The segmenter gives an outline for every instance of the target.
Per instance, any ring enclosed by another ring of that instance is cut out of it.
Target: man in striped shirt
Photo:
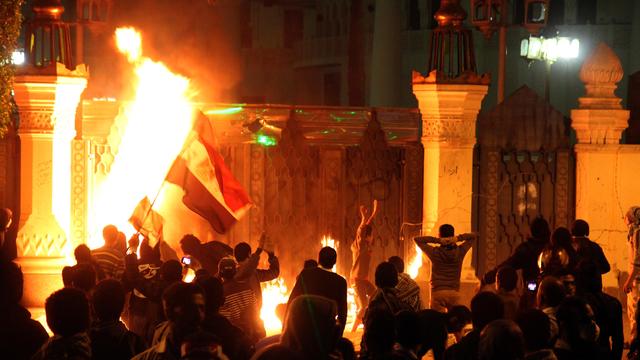
[[[111,278],[120,279],[124,271],[124,259],[125,255],[122,251],[118,249],[118,239],[119,235],[118,230],[114,225],[108,225],[103,228],[103,236],[105,243],[103,247],[93,250],[92,255],[94,259],[104,274],[106,278]]]
[[[219,309],[219,313],[224,316],[234,325],[240,328],[254,343],[265,336],[264,327],[259,317],[260,311],[255,294],[248,281],[240,281],[235,278],[237,270],[237,264],[234,258],[228,257],[222,259],[219,263],[219,269],[218,274],[223,279],[224,303]]]

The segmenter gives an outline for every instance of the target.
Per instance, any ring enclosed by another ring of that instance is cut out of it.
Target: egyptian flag
[[[251,205],[249,197],[241,185],[235,178],[224,162],[223,158],[214,148],[215,140],[209,119],[200,112],[181,152],[176,159],[166,178],[167,181],[179,186],[185,191],[183,202],[188,208],[208,221],[217,233],[227,233],[232,225],[246,213]]]
[[[164,222],[163,217],[158,213],[152,209],[152,205],[147,196],[145,196],[137,205],[132,214],[129,221],[139,233],[146,237],[151,237],[156,241],[162,239],[162,233]]]

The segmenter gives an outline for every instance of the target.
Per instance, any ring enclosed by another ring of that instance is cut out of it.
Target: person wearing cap
[[[431,237],[429,236],[417,237],[414,240],[418,246],[429,258],[432,263],[431,282],[431,309],[444,312],[459,304],[460,298],[460,280],[462,264],[465,256],[468,251],[472,246],[473,241],[478,237],[474,234],[462,234],[454,237],[454,227],[449,224],[443,224],[439,229],[439,237]],[[459,245],[458,246],[458,242],[463,242]]]
[[[259,317],[260,309],[258,305],[256,297],[249,282],[236,280],[237,264],[233,257],[227,257],[220,260],[219,264],[218,273],[223,282],[224,302],[220,308],[219,313],[227,318],[231,323],[239,328],[255,343],[266,335],[263,324]]]

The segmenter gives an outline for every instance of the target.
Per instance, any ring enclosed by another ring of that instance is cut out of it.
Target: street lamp
[[[579,55],[579,39],[562,36],[558,36],[557,31],[552,27],[543,34],[539,36],[532,35],[522,40],[520,48],[520,56],[531,61],[545,61],[546,68],[545,91],[545,99],[549,102],[550,82],[550,68],[553,63],[559,59],[576,59]]]
[[[471,0],[471,19],[474,26],[483,33],[487,40],[499,29],[499,44],[497,94],[497,100],[499,104],[504,100],[504,96],[506,65],[506,30],[509,25],[508,20],[508,0]],[[542,28],[547,24],[548,16],[549,0],[523,0],[525,8],[525,18],[522,25],[526,28],[529,33],[533,35],[538,34]]]

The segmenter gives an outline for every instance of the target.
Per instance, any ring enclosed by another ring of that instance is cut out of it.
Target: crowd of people
[[[361,221],[351,248],[353,259],[349,280],[332,271],[338,256],[332,247],[321,248],[317,260],[307,259],[298,276],[287,303],[277,307],[283,322],[282,333],[267,337],[260,315],[262,296],[260,283],[278,278],[280,270],[278,258],[266,247],[264,235],[254,252],[248,243],[239,243],[233,248],[218,242],[201,243],[194,235],[185,235],[180,243],[185,258],[162,256],[162,241],[152,246],[146,236],[140,242],[137,235],[128,240],[113,224],[103,228],[104,246],[93,250],[82,244],[74,250],[76,265],[64,268],[61,275],[65,287],[51,294],[45,301],[46,322],[52,335],[20,304],[23,290],[23,272],[12,260],[0,261],[0,359],[133,359],[137,360],[274,359],[377,359],[412,360],[426,357],[436,359],[525,359],[529,360],[600,359],[622,359],[625,344],[629,347],[629,359],[639,359],[640,342],[637,338],[640,265],[640,207],[632,207],[625,216],[630,252],[630,277],[622,288],[628,293],[628,310],[632,331],[629,343],[624,342],[621,301],[603,292],[602,277],[611,268],[600,246],[589,239],[589,223],[577,219],[570,230],[561,227],[552,231],[545,219],[537,218],[530,223],[530,238],[518,246],[509,258],[482,276],[480,286],[467,308],[460,292],[461,266],[466,253],[480,240],[475,234],[456,234],[453,225],[440,225],[438,236],[417,236],[414,241],[432,263],[430,304],[423,304],[419,285],[404,271],[404,259],[395,255],[375,267],[373,283],[369,280],[374,234],[373,221],[377,208],[375,201],[372,210],[360,207]],[[363,324],[361,340],[357,347],[345,335],[348,314],[347,293],[349,285],[355,288],[358,309],[351,333]],[[191,282],[184,281],[187,267],[196,272]],[[267,257],[268,268],[258,269],[263,253]]]

